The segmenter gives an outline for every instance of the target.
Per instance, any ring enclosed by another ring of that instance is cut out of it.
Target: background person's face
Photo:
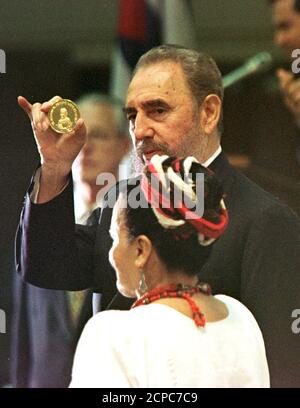
[[[106,104],[100,104],[87,104],[80,107],[80,113],[86,124],[88,133],[86,143],[77,157],[73,165],[73,171],[75,180],[79,178],[85,182],[90,183],[95,183],[98,175],[105,172],[114,173],[126,150],[126,138],[118,137],[118,129],[112,108]]]
[[[184,77],[181,66],[175,62],[167,61],[140,68],[132,79],[128,90],[126,108],[127,114],[130,124],[131,135],[139,157],[144,161],[149,161],[154,154],[163,154],[183,156],[194,155],[200,160],[205,148],[199,121],[199,110]]]
[[[272,7],[272,14],[273,22],[275,30],[274,35],[274,40],[277,46],[281,48],[286,54],[290,58],[293,50],[300,48],[300,13],[294,9],[294,0],[277,0]]]

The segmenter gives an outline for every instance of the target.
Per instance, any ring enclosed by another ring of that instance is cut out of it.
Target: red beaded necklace
[[[202,293],[207,295],[211,295],[211,289],[209,284],[205,283],[199,283],[195,286],[192,286],[180,284],[173,284],[157,287],[147,292],[138,299],[134,303],[131,308],[133,308],[142,305],[146,305],[163,298],[182,298],[186,300],[189,304],[192,312],[193,319],[197,327],[204,327],[206,322],[203,314],[195,302],[192,298],[193,295],[197,293]]]

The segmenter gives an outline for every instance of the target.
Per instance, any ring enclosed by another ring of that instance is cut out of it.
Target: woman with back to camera
[[[269,376],[263,339],[259,328],[251,312],[237,300],[224,295],[212,296],[209,285],[199,282],[200,272],[209,255],[214,241],[224,233],[229,219],[224,205],[222,188],[211,172],[202,166],[192,156],[185,159],[155,155],[145,168],[139,186],[128,186],[127,193],[121,192],[114,208],[110,231],[113,239],[113,245],[110,251],[110,261],[116,271],[118,289],[123,295],[137,299],[130,311],[113,310],[97,313],[87,324],[78,343],[74,361],[71,387],[251,387],[269,387]],[[204,174],[204,213],[200,214],[203,191],[199,188],[198,176]],[[133,197],[140,197],[140,206],[131,205]],[[136,194],[137,187],[140,194]]]

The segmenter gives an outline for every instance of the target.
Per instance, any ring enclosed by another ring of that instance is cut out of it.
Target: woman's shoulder
[[[247,313],[252,314],[248,308],[242,303],[238,300],[237,299],[227,295],[222,294],[218,294],[214,296],[214,297],[220,301],[224,304],[225,304],[229,311],[229,313],[236,313],[238,312],[243,313]]]
[[[251,311],[242,303],[238,300],[228,295],[219,294],[214,297],[219,300],[225,304],[229,312],[228,317],[228,321],[232,323],[232,324],[236,323],[240,325],[254,327],[260,329],[255,318]]]
[[[98,328],[102,330],[108,327],[111,332],[115,327],[118,331],[121,328],[131,326],[135,326],[137,321],[143,321],[143,316],[146,308],[141,307],[136,309],[124,310],[109,310],[96,313],[94,316],[90,318],[86,325],[87,328],[93,327],[94,329]]]
[[[128,315],[132,311],[128,310],[109,310],[105,311],[102,311],[97,313],[90,318],[87,324],[88,325],[93,325],[95,326],[100,325],[111,324],[114,322],[116,323],[120,321],[121,322],[125,320],[123,319],[127,319]]]

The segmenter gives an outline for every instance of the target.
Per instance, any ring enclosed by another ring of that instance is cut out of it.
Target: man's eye
[[[169,110],[165,107],[159,107],[155,108],[150,112],[155,115],[159,115],[159,116],[164,114]]]
[[[136,116],[136,114],[129,114],[131,115],[127,115],[127,118],[129,122],[134,123]]]

